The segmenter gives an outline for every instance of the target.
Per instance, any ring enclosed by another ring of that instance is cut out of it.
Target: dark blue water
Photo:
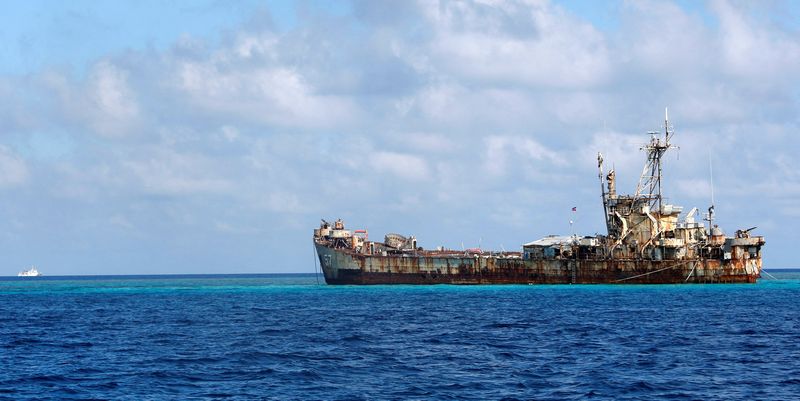
[[[763,280],[756,285],[576,286],[421,286],[332,287],[316,284],[314,276],[187,276],[0,279],[0,399],[99,399],[134,400],[197,399],[615,399],[797,399],[800,392],[800,272],[773,273],[779,280]]]

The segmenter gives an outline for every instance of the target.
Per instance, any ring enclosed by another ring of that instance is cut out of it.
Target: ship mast
[[[711,204],[706,215],[705,220],[709,222],[709,234],[714,226],[713,219],[714,221],[714,193],[713,172],[713,168],[712,164],[711,153],[709,149],[709,168],[711,200]]]
[[[603,159],[602,154],[598,152],[597,158],[598,162],[599,177],[601,188],[601,194],[603,202],[604,214],[607,231],[605,232],[610,233],[610,218],[609,214],[608,201],[608,197],[605,190],[604,180],[603,163]]]
[[[636,190],[635,199],[642,199],[646,200],[650,210],[656,210],[660,213],[662,198],[661,186],[662,174],[662,159],[667,150],[674,148],[669,142],[674,133],[669,124],[668,117],[668,111],[665,107],[664,138],[660,138],[657,132],[650,132],[647,134],[651,135],[650,142],[642,147],[641,150],[645,150],[648,154],[647,161],[644,167]]]

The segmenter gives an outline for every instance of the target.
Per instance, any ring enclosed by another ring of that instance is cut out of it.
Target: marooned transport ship
[[[674,134],[665,115],[664,137],[652,131],[650,142],[641,148],[647,153],[647,160],[634,195],[619,195],[616,191],[614,169],[604,174],[602,155],[598,154],[598,167],[608,235],[586,236],[549,236],[523,245],[522,252],[494,252],[477,249],[457,250],[426,250],[418,246],[416,238],[393,234],[386,235],[383,242],[370,241],[366,230],[347,231],[341,219],[332,224],[323,220],[319,228],[314,230],[314,242],[325,280],[329,284],[496,284],[583,283],[754,283],[761,275],[763,237],[751,235],[753,228],[736,231],[734,237],[728,237],[714,222],[714,207],[709,207],[703,223],[694,221],[698,208],[693,208],[681,218],[682,207],[662,202],[661,183],[662,157],[671,147],[670,140]]]

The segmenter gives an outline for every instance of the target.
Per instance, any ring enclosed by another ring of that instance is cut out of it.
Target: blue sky
[[[0,30],[4,44],[2,72],[24,74],[54,66],[68,66],[79,72],[84,70],[99,58],[126,51],[140,51],[150,48],[164,51],[182,37],[192,37],[215,43],[227,32],[232,31],[258,13],[269,12],[276,27],[282,30],[291,28],[294,24],[294,4],[289,1],[263,3],[255,1],[237,1],[175,2],[153,1],[121,2],[117,1],[78,1],[65,2],[49,1],[10,2],[4,7],[5,21]]]
[[[621,191],[633,191],[644,159],[638,148],[648,131],[660,129],[664,106],[668,106],[680,150],[667,157],[665,191],[673,203],[704,209],[710,204],[709,154],[713,162],[717,220],[728,233],[753,226],[767,238],[766,267],[797,267],[793,228],[800,223],[800,176],[796,168],[800,57],[797,2],[678,1],[625,1],[323,2],[286,0],[179,2],[56,1],[5,2],[0,37],[0,251],[4,255],[0,275],[10,275],[34,263],[46,274],[313,272],[311,232],[321,218],[340,218],[380,239],[387,231],[417,235],[422,246],[512,248],[543,235],[568,232],[570,218],[582,234],[604,230],[595,167],[596,151],[617,169]]]

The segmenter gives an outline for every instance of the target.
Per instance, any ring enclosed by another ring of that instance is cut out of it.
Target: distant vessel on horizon
[[[42,275],[33,265],[30,269],[26,270],[24,270],[18,273],[18,277],[33,277],[40,276]]]

